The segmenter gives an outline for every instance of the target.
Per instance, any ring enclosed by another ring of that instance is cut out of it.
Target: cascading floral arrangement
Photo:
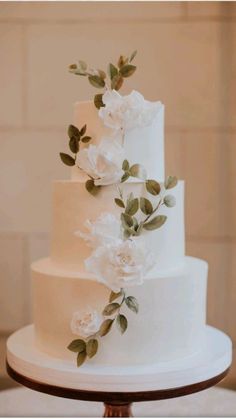
[[[146,169],[138,163],[130,165],[125,155],[124,139],[126,133],[136,127],[142,127],[150,125],[159,111],[160,102],[153,103],[145,100],[141,94],[135,91],[126,96],[119,95],[118,91],[123,84],[125,78],[130,77],[135,71],[137,67],[131,64],[138,52],[134,51],[129,58],[120,55],[117,65],[110,63],[108,67],[108,72],[98,69],[89,69],[85,61],[70,65],[69,71],[76,75],[87,77],[90,84],[99,89],[103,89],[103,93],[95,94],[94,99],[94,104],[104,125],[112,130],[112,138],[102,138],[99,145],[92,144],[92,138],[86,134],[87,130],[86,123],[81,129],[71,124],[68,129],[69,147],[74,156],[64,153],[60,153],[61,161],[68,166],[76,166],[87,175],[88,179],[85,184],[87,191],[96,197],[102,187],[112,185],[119,191],[114,203],[121,209],[120,218],[111,213],[102,213],[97,220],[86,220],[85,225],[87,232],[76,231],[76,235],[83,238],[92,250],[90,257],[85,260],[86,271],[95,274],[98,281],[106,285],[111,291],[108,303],[101,314],[89,307],[85,312],[78,311],[74,313],[71,322],[71,333],[80,336],[68,345],[69,350],[77,353],[77,367],[81,366],[87,358],[91,358],[97,353],[99,338],[107,335],[115,323],[122,335],[128,328],[128,318],[121,312],[124,305],[137,314],[139,309],[138,300],[133,296],[128,294],[127,289],[135,285],[141,285],[149,271],[153,268],[156,263],[155,259],[144,238],[145,233],[159,228],[167,221],[167,216],[159,213],[163,205],[170,208],[175,206],[175,197],[165,192],[177,185],[177,178],[169,175],[162,186],[156,179],[148,179]],[[147,192],[146,196],[134,196],[133,191],[125,198],[121,185],[130,178],[139,178],[145,186]],[[147,198],[148,194],[152,195],[152,200]]]

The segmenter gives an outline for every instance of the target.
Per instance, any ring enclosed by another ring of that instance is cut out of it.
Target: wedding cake
[[[118,92],[126,78],[130,77],[137,69],[133,64],[136,52],[128,58],[121,56],[117,65],[109,64],[107,73],[101,70],[89,69],[84,61],[70,65],[70,72],[87,79],[100,93],[95,95],[94,100],[75,103],[73,124],[68,129],[70,153],[60,153],[62,162],[71,167],[71,179],[55,181],[53,185],[51,251],[50,257],[32,263],[35,336],[35,344],[40,351],[62,360],[67,360],[76,368],[88,363],[94,366],[137,366],[175,360],[195,355],[203,345],[206,327],[207,262],[185,255],[184,212],[184,183],[173,176],[165,176],[164,157],[164,105],[160,102],[149,102],[135,90],[123,96]]]

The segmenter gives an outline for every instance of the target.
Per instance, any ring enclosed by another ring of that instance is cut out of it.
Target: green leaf
[[[100,108],[105,106],[102,100],[103,94],[96,94],[94,97],[94,103],[96,108],[99,109],[100,109]]]
[[[72,125],[69,125],[68,129],[67,133],[68,131],[68,135],[70,139],[73,138],[75,138],[79,140],[80,138],[80,133],[79,129],[75,126],[71,124]]]
[[[88,143],[91,139],[91,137],[89,136],[85,136],[81,138],[81,141],[84,143]]]
[[[134,58],[135,58],[137,54],[137,50],[135,50],[131,55],[129,61],[130,62],[132,62]]]
[[[102,70],[99,69],[97,70],[101,79],[105,80],[106,76],[106,73]]]
[[[86,123],[80,130],[79,133],[80,131],[80,136],[84,136],[85,133],[87,128],[87,127]]]
[[[121,219],[122,225],[124,229],[129,228],[133,226],[133,221],[132,217],[128,214],[124,213],[121,214]]]
[[[120,304],[116,303],[111,303],[107,305],[104,309],[102,313],[104,316],[108,316],[113,314],[120,308]]]
[[[125,208],[125,204],[124,203],[121,199],[117,198],[115,198],[115,201],[116,205],[122,208]]]
[[[130,77],[135,71],[136,70],[136,66],[129,64],[128,64],[124,65],[124,66],[120,68],[120,72],[122,76],[126,78],[126,77]]]
[[[93,179],[90,179],[86,181],[85,186],[88,192],[95,196],[99,191],[100,190],[100,186],[96,186]]]
[[[161,227],[166,221],[167,217],[164,215],[159,215],[155,217],[150,221],[146,223],[144,223],[143,228],[150,231]]]
[[[139,208],[139,202],[138,198],[136,198],[128,202],[127,207],[126,205],[125,213],[131,216],[135,215]]]
[[[71,139],[70,137],[69,146],[70,150],[74,153],[76,154],[79,150],[79,142],[77,138],[76,137],[72,137]]]
[[[150,179],[146,181],[146,188],[149,193],[155,196],[159,194],[161,190],[161,186],[160,185],[157,181]]]
[[[126,296],[125,302],[128,308],[135,313],[138,313],[139,307],[138,303],[136,298],[132,296],[128,296],[127,298]]]
[[[143,222],[140,222],[140,223],[137,229],[136,230],[136,235],[138,236],[142,233],[143,227]]]
[[[125,159],[123,162],[122,166],[122,170],[127,171],[129,170],[129,164],[128,160]]]
[[[109,296],[109,300],[110,304],[112,302],[123,295],[123,292],[121,291],[117,293],[116,293],[112,291],[111,290],[110,298]]]
[[[112,326],[114,320],[112,319],[106,319],[102,324],[100,327],[99,332],[100,336],[102,337],[109,333],[110,330]]]
[[[129,172],[125,172],[121,178],[121,183],[125,182],[130,176]]]
[[[117,91],[122,87],[123,81],[123,77],[119,74],[117,74],[117,75],[113,77],[111,84],[111,88]]]
[[[89,81],[91,85],[97,88],[103,88],[105,86],[105,82],[104,81],[100,76],[94,75],[90,75],[88,78]]]
[[[84,341],[81,339],[76,339],[72,341],[67,347],[70,351],[75,352],[81,352],[85,350],[86,345],[85,341]]]
[[[79,60],[79,64],[81,69],[84,71],[88,70],[87,69],[87,65],[86,62],[82,61],[84,60]]]
[[[174,207],[176,204],[176,198],[172,195],[167,195],[165,196],[163,201],[166,206],[169,207]]]
[[[85,361],[87,356],[86,352],[86,348],[83,352],[78,353],[77,360],[77,367],[80,367]]]
[[[108,71],[110,79],[112,80],[118,73],[118,70],[111,62],[108,67]]]
[[[142,212],[146,215],[148,215],[152,214],[153,210],[153,207],[151,202],[146,198],[145,197],[141,197],[140,200],[140,208]]]
[[[121,333],[122,335],[125,332],[128,326],[128,322],[126,317],[124,315],[120,314],[118,314],[118,316],[116,318],[116,324],[118,328],[118,329]]]
[[[68,166],[74,166],[75,164],[75,159],[69,155],[65,153],[60,153],[60,157],[63,163]]]
[[[166,189],[170,189],[176,186],[178,182],[178,180],[176,176],[168,176],[165,181],[164,185]]]
[[[119,58],[118,62],[117,64],[119,68],[120,68],[125,65],[128,61],[128,57],[127,59],[126,57],[121,55]]]
[[[132,165],[129,171],[131,176],[134,177],[136,177],[145,180],[147,175],[146,172],[145,168],[139,164],[135,164],[133,165]]]
[[[89,358],[92,358],[97,353],[98,347],[98,343],[97,339],[91,339],[87,342],[86,347],[86,352]]]

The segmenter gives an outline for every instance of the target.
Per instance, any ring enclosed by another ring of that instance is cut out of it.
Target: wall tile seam
[[[172,132],[184,134],[196,134],[200,133],[211,134],[236,134],[236,127],[232,126],[224,127],[205,126],[197,127],[189,127],[177,126],[165,125],[165,132]],[[65,124],[65,128],[58,126],[51,126],[45,125],[43,126],[24,124],[22,125],[11,126],[5,125],[0,125],[0,133],[23,133],[27,132],[58,133],[65,133],[67,136],[67,127]]]
[[[89,24],[93,24],[97,23],[104,24],[110,23],[108,24],[144,24],[148,23],[151,24],[158,23],[162,24],[189,23],[214,22],[218,23],[225,22],[236,22],[236,16],[210,16],[184,16],[164,18],[126,18],[108,18],[110,17],[102,18],[97,17],[95,18],[62,19],[28,18],[0,18],[0,24],[11,24],[28,25],[26,26],[35,25],[66,25]]]

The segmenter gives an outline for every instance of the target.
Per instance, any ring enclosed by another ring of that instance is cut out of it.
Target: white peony
[[[96,333],[99,329],[104,319],[103,318],[96,310],[89,309],[86,311],[80,311],[74,312],[71,322],[71,329],[72,333],[81,337],[86,338]]]
[[[93,222],[89,220],[85,221],[85,226],[89,233],[85,233],[80,231],[76,231],[74,235],[81,237],[87,241],[87,244],[93,248],[103,245],[107,245],[113,242],[121,236],[121,225],[120,221],[116,216],[111,213],[103,213]]]
[[[115,292],[118,292],[122,288],[130,287],[130,286],[142,284],[145,276],[150,269],[154,266],[154,257],[143,240],[139,238],[135,238],[124,241],[120,240],[108,245],[98,247],[85,262],[86,269],[91,273],[95,274],[99,282],[102,282]]]
[[[109,127],[115,130],[122,130],[126,131],[134,128],[147,126],[150,125],[162,106],[161,102],[152,102],[145,100],[143,96],[138,92],[133,90],[128,96],[121,96],[116,90],[107,90],[102,99],[105,106],[99,109],[99,116],[103,121],[105,126]]]
[[[124,158],[124,149],[118,142],[111,139],[103,139],[98,146],[90,144],[89,147],[82,150],[77,154],[76,164],[86,173],[90,176],[95,179],[95,185],[107,185],[114,184],[119,182],[123,174],[122,165]]]

